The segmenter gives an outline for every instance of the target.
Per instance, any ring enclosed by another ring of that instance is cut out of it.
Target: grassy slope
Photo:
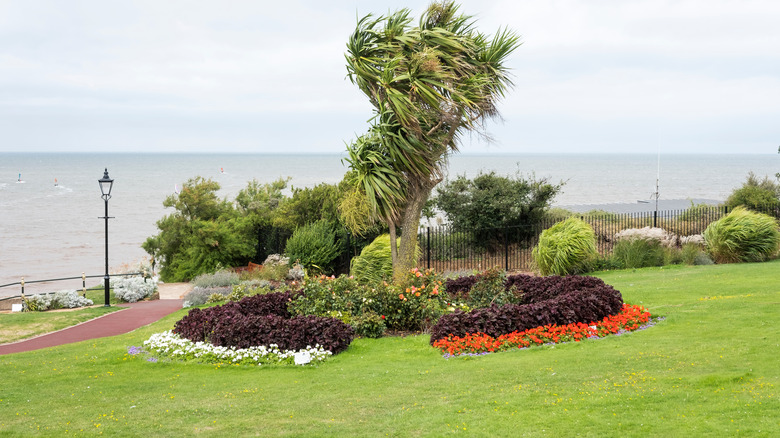
[[[83,433],[133,435],[390,436],[686,436],[777,435],[780,431],[780,403],[778,399],[780,343],[780,261],[760,264],[659,268],[604,273],[600,276],[623,292],[625,301],[644,305],[667,320],[645,331],[593,341],[467,358],[445,360],[427,344],[427,336],[354,341],[350,349],[318,368],[253,368],[173,363],[151,363],[125,355],[128,345],[140,345],[150,334],[170,328],[184,311],[130,334],[17,355],[1,356],[0,435]]]

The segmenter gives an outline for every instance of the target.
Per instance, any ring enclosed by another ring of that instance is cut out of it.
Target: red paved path
[[[0,345],[0,355],[29,351],[65,344],[98,338],[123,334],[157,321],[163,317],[172,313],[182,308],[182,299],[166,299],[117,305],[120,307],[126,307],[126,309],[113,312],[92,320],[58,331],[37,337],[13,343]]]

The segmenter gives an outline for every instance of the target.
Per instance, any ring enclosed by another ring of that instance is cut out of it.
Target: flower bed
[[[526,277],[527,282],[517,289],[522,296],[522,304],[509,304],[478,309],[468,312],[456,311],[441,317],[431,330],[431,343],[452,336],[462,336],[473,333],[484,333],[494,337],[514,332],[552,324],[562,325],[599,320],[607,316],[619,313],[623,304],[621,293],[597,278],[572,276],[562,277]]]
[[[618,314],[608,316],[598,322],[561,325],[551,324],[521,331],[516,331],[496,337],[481,333],[467,334],[461,337],[451,335],[433,342],[433,346],[441,350],[448,357],[462,355],[473,355],[507,350],[515,348],[526,348],[534,345],[551,344],[573,341],[577,342],[589,338],[598,338],[613,334],[618,334],[639,329],[650,321],[651,315],[644,307],[635,305],[623,304],[622,310]]]
[[[209,363],[223,363],[239,365],[288,364],[303,365],[322,362],[333,353],[318,345],[298,350],[283,350],[274,345],[243,348],[215,346],[206,342],[193,342],[170,331],[152,335],[148,340],[144,342],[144,346],[154,352],[154,356],[149,358],[149,362],[156,362],[158,357],[181,360],[194,360]],[[132,346],[128,348],[128,353],[134,356],[146,352],[138,347]]]
[[[350,326],[337,319],[317,316],[291,316],[286,307],[298,293],[284,293],[272,293],[247,297],[235,302],[203,309],[195,308],[175,324],[173,332],[193,342],[205,342],[220,347],[249,348],[274,345],[286,350],[296,351],[304,349],[311,345],[319,345],[335,354],[346,349],[353,339],[354,331]]]

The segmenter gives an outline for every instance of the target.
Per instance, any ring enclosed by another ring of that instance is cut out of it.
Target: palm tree
[[[394,280],[399,281],[416,263],[417,232],[422,209],[434,186],[441,181],[449,153],[457,152],[460,136],[467,131],[483,133],[483,120],[499,116],[496,104],[512,84],[503,61],[520,45],[518,36],[507,29],[500,30],[492,39],[476,30],[471,16],[458,15],[458,6],[449,1],[432,3],[421,17],[418,25],[413,27],[409,9],[403,9],[389,15],[376,18],[368,15],[360,19],[347,45],[346,61],[349,78],[368,98],[374,107],[375,117],[368,134],[361,137],[350,147],[350,166],[361,178],[362,186],[376,215],[386,221],[394,234],[396,225],[401,227],[400,248],[393,250]],[[356,163],[375,163],[361,168]],[[354,158],[372,156],[368,161]]]

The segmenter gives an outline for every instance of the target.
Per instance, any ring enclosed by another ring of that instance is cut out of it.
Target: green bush
[[[324,273],[332,273],[335,268],[335,261],[339,253],[339,249],[336,240],[336,235],[331,224],[325,220],[321,220],[297,228],[286,244],[285,255],[292,261],[296,261],[302,265],[308,270]]]
[[[533,259],[542,275],[562,275],[575,274],[589,271],[598,257],[594,230],[590,225],[578,218],[569,218],[543,231],[539,237],[539,242],[532,252]]]
[[[357,336],[368,338],[381,338],[384,334],[386,330],[386,325],[383,317],[372,312],[369,312],[364,314],[354,317],[351,324],[354,329]]]
[[[738,207],[725,217],[709,225],[703,234],[709,253],[717,263],[752,262],[766,261],[776,255],[780,246],[780,229],[776,220],[767,215],[750,211],[742,207]]]
[[[354,278],[363,283],[376,283],[384,281],[389,281],[392,277],[392,261],[390,243],[390,237],[387,233],[379,236],[370,244],[363,248],[359,256],[352,259],[350,269],[350,273]]]
[[[486,271],[479,275],[479,278],[469,291],[467,303],[471,309],[488,307],[494,304],[500,306],[511,303],[515,304],[519,304],[521,300],[516,294],[516,289],[514,286],[508,289],[506,286],[506,272],[497,268],[493,268]]]
[[[446,306],[442,284],[433,271],[426,270],[424,273],[414,268],[403,285],[389,284],[385,282],[373,283],[360,283],[355,278],[344,276],[310,278],[304,282],[302,294],[288,305],[289,312],[301,315],[332,316],[332,312],[343,312],[354,316],[373,313],[381,316],[388,328],[395,330],[424,330],[432,325],[446,310]]]
[[[665,263],[665,250],[660,241],[652,239],[634,238],[619,239],[614,246],[612,252],[612,256],[615,260],[615,264],[627,268],[637,268],[655,266],[663,266]]]
[[[445,213],[454,230],[467,231],[473,235],[472,245],[479,247],[487,247],[497,244],[502,244],[507,237],[511,242],[522,241],[533,233],[532,228],[543,220],[546,212],[554,198],[561,189],[564,183],[552,184],[545,178],[535,180],[533,174],[528,180],[518,174],[514,178],[497,175],[493,172],[479,174],[472,181],[461,175],[453,180],[447,181],[436,188],[437,195],[433,202],[437,208]],[[503,236],[507,227],[525,226],[518,231]]]
[[[780,184],[774,182],[767,177],[761,180],[754,174],[750,172],[745,183],[739,188],[734,190],[727,200],[726,205],[732,209],[741,206],[757,211],[764,211],[780,207]]]

